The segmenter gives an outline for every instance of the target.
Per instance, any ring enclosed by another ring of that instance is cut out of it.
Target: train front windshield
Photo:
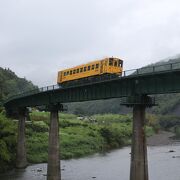
[[[122,60],[118,60],[118,66],[122,68],[123,66],[123,61]]]
[[[109,66],[121,67],[122,69],[123,65],[123,61],[118,59],[109,58]]]

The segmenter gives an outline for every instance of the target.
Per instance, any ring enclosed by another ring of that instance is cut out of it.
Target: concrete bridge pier
[[[148,180],[148,171],[147,152],[146,138],[145,129],[145,106],[143,105],[135,105],[133,108],[133,133],[132,138],[131,157],[130,178],[130,180]]]
[[[18,133],[17,146],[16,163],[16,168],[25,168],[27,165],[26,147],[25,142],[25,122],[27,118],[28,112],[27,108],[20,108],[18,111],[19,120],[18,123]]]
[[[60,162],[60,153],[59,136],[59,120],[58,111],[63,109],[63,106],[60,104],[56,104],[58,105],[51,105],[50,108],[50,120],[49,137],[49,142],[48,159],[47,176],[47,180],[61,180]]]
[[[152,98],[148,96],[144,95],[139,95],[137,96],[127,97],[123,103],[120,104],[125,105],[129,107],[133,107],[133,132],[132,137],[131,156],[130,176],[130,180],[148,180],[148,170],[147,151],[146,137],[145,128],[145,111],[146,107],[150,107],[154,105],[155,105],[155,100]]]

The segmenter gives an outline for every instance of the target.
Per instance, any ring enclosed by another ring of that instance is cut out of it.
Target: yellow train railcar
[[[121,75],[121,74],[123,70],[123,60],[122,60],[118,58],[110,57],[112,58],[107,58],[100,60],[98,60],[85,64],[71,68],[60,71],[58,73],[57,83],[60,84],[62,84],[66,82],[71,81],[77,80],[89,77],[95,77],[105,75],[107,74],[112,75],[112,74],[117,75]]]

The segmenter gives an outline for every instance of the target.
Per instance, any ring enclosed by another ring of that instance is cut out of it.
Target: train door
[[[113,58],[109,58],[108,61],[108,72],[110,75],[113,71]]]
[[[58,73],[58,77],[57,82],[58,84],[62,82],[62,72],[60,70]]]
[[[107,72],[107,68],[108,60],[106,59],[104,60],[102,60],[101,63],[101,72],[100,70],[101,74],[106,74]]]
[[[104,64],[104,61],[100,61],[100,74],[103,74],[104,69],[103,71]]]

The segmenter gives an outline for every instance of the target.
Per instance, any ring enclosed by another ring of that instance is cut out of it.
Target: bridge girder
[[[83,85],[65,88],[61,88],[47,91],[43,92],[38,92],[33,94],[20,97],[7,101],[4,105],[9,112],[13,109],[16,109],[20,107],[32,107],[44,105],[55,104],[60,103],[77,102],[88,101],[104,99],[117,98],[126,97],[136,95],[152,95],[159,94],[176,93],[180,92],[180,70],[175,70],[173,71],[163,72],[159,72],[151,74],[136,75],[132,75],[124,77],[120,77],[119,79],[110,80]]]

